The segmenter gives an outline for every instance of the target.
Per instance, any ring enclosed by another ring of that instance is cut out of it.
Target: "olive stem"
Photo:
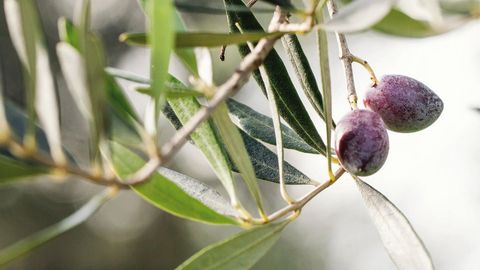
[[[312,190],[301,198],[295,202],[275,212],[268,216],[268,223],[279,219],[287,215],[292,212],[297,212],[299,213],[302,208],[311,200],[317,195],[321,192],[329,187],[333,184],[346,172],[344,168],[339,168],[335,173],[334,179],[329,179],[322,184],[317,186]],[[254,219],[252,224],[265,224],[265,220]]]
[[[339,50],[339,57],[343,64],[345,73],[347,90],[348,98],[352,111],[357,108],[357,97],[354,80],[352,65],[352,60],[350,56],[351,54],[349,50],[345,35],[338,32],[334,32],[336,37]],[[327,1],[327,7],[331,18],[337,13],[337,6],[333,0]]]
[[[354,55],[350,54],[349,57],[352,62],[355,62],[361,65],[366,69],[370,76],[370,78],[372,82],[372,87],[374,87],[378,85],[379,83],[379,81],[376,76],[372,68],[368,62]]]
[[[372,80],[372,86],[376,86],[379,82],[374,73],[371,67],[368,62],[352,54],[349,49],[347,41],[345,35],[338,32],[335,32],[336,37],[339,50],[339,57],[343,63],[346,80],[347,88],[348,100],[350,104],[352,110],[357,109],[357,96],[355,86],[352,64],[354,62],[361,64],[367,71],[370,75],[370,79]],[[337,7],[334,0],[329,0],[327,3],[327,7],[331,18],[337,11]]]

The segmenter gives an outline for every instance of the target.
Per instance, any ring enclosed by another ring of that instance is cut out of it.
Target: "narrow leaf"
[[[324,113],[326,128],[326,151],[328,171],[331,180],[335,180],[334,174],[332,168],[332,159],[331,136],[333,127],[332,112],[332,105],[331,82],[330,71],[328,53],[328,40],[327,35],[325,31],[320,28],[317,33],[317,42],[319,54],[320,68],[321,74],[323,95]],[[319,23],[323,23],[323,11],[318,12],[318,17]]]
[[[26,178],[48,173],[47,169],[22,162],[0,154],[0,185],[21,179],[25,179]]]
[[[165,211],[180,217],[196,221],[215,224],[238,224],[231,218],[223,215],[213,210],[207,206],[201,201],[189,194],[195,195],[194,191],[187,192],[162,174],[158,173],[154,173],[146,183],[131,187],[135,192],[148,202]],[[117,173],[120,177],[126,177],[134,173],[143,167],[145,161],[141,158],[126,148],[116,143],[111,143],[112,153],[112,158],[113,164]],[[198,187],[203,188],[202,186],[197,185]],[[171,175],[173,173],[167,172]]]
[[[60,64],[67,87],[71,94],[79,110],[86,119],[93,122],[92,107],[89,95],[88,84],[88,80],[86,72],[85,62],[82,56],[75,47],[65,42],[61,42],[57,44],[57,53]]]
[[[352,32],[364,30],[372,26],[384,18],[390,11],[395,2],[394,0],[356,0],[341,9],[328,21],[322,25],[322,28],[328,31],[343,32]]]
[[[278,101],[279,112],[282,117],[305,142],[324,155],[325,152],[325,146],[322,139],[318,133],[303,104],[291,80],[288,72],[280,57],[275,50],[272,50],[267,57],[263,64],[269,77],[271,83],[276,97]],[[227,16],[230,29],[233,33],[239,31],[234,23],[239,23],[244,32],[253,31],[263,31],[262,27],[252,13],[237,13],[233,11],[228,11]],[[255,79],[265,94],[266,94],[264,83],[258,70],[253,73]],[[225,6],[228,7],[232,5],[245,5],[242,0],[224,0]],[[251,52],[247,45],[240,45],[239,47],[242,58]]]
[[[255,201],[261,215],[265,214],[261,195],[256,178],[255,172],[241,136],[236,126],[232,123],[228,113],[228,108],[225,102],[220,103],[212,114],[212,118],[216,126],[221,138],[230,157],[238,169],[249,190]]]
[[[224,45],[239,44],[243,44],[252,41],[257,41],[263,38],[270,38],[285,34],[282,32],[273,32],[269,33],[265,32],[246,32],[242,34],[240,33],[224,33],[202,32],[177,32],[175,36],[175,48],[204,47],[219,47]],[[131,45],[144,46],[149,45],[145,33],[124,33],[119,37],[120,41]]]
[[[35,108],[35,97],[37,69],[36,61],[37,55],[37,29],[38,25],[35,21],[35,16],[34,5],[31,0],[20,1],[12,0],[8,0],[4,2],[5,14],[8,28],[12,42],[23,65],[24,69],[24,76],[26,92],[26,108],[28,116],[28,120],[26,124],[27,129],[23,140],[25,147],[31,150],[35,150],[36,145],[35,138],[35,123],[36,119]]]
[[[38,117],[43,128],[44,128],[50,147],[52,157],[58,164],[62,164],[66,162],[62,147],[60,128],[60,118],[57,98],[53,79],[53,75],[51,72],[49,57],[47,54],[47,50],[44,45],[39,43],[37,46],[36,73],[37,71],[36,88],[36,96],[35,105]]]
[[[205,156],[209,162],[217,176],[222,183],[230,197],[233,203],[236,199],[235,193],[234,180],[228,160],[218,139],[212,126],[210,121],[205,121],[192,133],[190,137]],[[174,99],[168,99],[168,103],[182,124],[184,124],[200,109],[200,105],[195,98],[178,98]]]
[[[294,69],[298,79],[301,84],[303,90],[309,101],[316,111],[319,116],[323,119],[325,119],[323,108],[323,98],[308,60],[296,35],[286,35],[282,37],[282,42],[283,46],[286,51],[290,61]]]
[[[63,153],[61,143],[59,113],[56,94],[48,56],[37,10],[35,3],[29,0],[23,1],[6,2],[5,6],[9,23],[12,40],[27,71],[30,76],[26,76],[28,85],[33,88],[28,96],[27,105],[31,111],[31,105],[35,106],[36,113],[46,133],[53,159],[60,164],[65,163],[65,157]],[[36,119],[30,114],[31,122]],[[12,32],[20,30],[20,32],[14,33]],[[33,127],[34,123],[28,126]],[[18,12],[15,15],[14,11]]]
[[[227,199],[226,199],[215,190],[202,182],[188,176],[172,170],[165,168],[160,168],[159,173],[167,178],[174,183],[189,195],[201,202],[210,208],[221,214],[231,216],[237,216],[237,212],[231,205]]]
[[[168,71],[171,53],[174,47],[174,31],[175,27],[174,16],[175,11],[174,9],[172,0],[165,0],[163,1],[149,1],[147,4],[147,10],[148,12],[150,25],[148,35],[148,39],[151,44],[151,53],[150,57],[151,61],[150,77],[152,78],[152,91],[154,98],[155,109],[153,118],[154,123],[149,123],[146,126],[154,130],[147,130],[154,138],[157,134],[157,130],[158,116],[165,101],[165,97],[164,84],[167,80],[168,76]]]
[[[4,97],[4,92],[3,87],[4,83],[3,78],[3,68],[1,64],[0,65],[0,145],[6,143],[10,137],[11,136],[11,132],[7,117],[6,110],[5,106],[6,108]]]
[[[373,27],[374,29],[384,33],[393,35],[398,36],[419,38],[432,36],[442,34],[450,29],[433,28],[431,24],[426,21],[418,20],[411,17],[401,11],[397,9],[392,9],[388,15],[379,22]]]
[[[115,194],[110,190],[106,190],[106,191],[93,197],[91,200],[74,213],[61,221],[34,234],[10,246],[0,250],[0,267],[4,266],[10,262],[53,239],[83,223],[90,217],[107,201]]]
[[[266,254],[269,249],[275,244],[280,237],[283,230],[289,222],[281,222],[283,223],[265,225],[243,232],[237,234],[223,241],[211,245],[201,250],[186,261],[176,268],[176,270],[192,270],[196,269],[201,270],[205,269],[228,270],[242,270],[249,269],[254,266],[257,261]]]
[[[269,144],[275,145],[275,137],[273,123],[271,118],[258,112],[243,104],[232,99],[227,102],[232,120],[237,126],[251,136]],[[310,146],[291,129],[285,125],[282,125],[283,144],[285,148],[292,149],[307,153],[318,154],[319,152]]]
[[[362,195],[363,200],[378,231],[384,245],[392,260],[399,270],[410,270],[414,269],[423,270],[434,269],[433,263],[425,246],[403,213],[382,194],[366,183],[359,178],[355,177],[356,183]]]
[[[198,76],[198,70],[195,53],[194,52],[192,48],[178,48],[176,45],[175,53],[178,57],[192,74],[196,76]],[[177,32],[186,32],[187,30],[186,26],[180,14],[176,10],[175,15],[175,28]]]

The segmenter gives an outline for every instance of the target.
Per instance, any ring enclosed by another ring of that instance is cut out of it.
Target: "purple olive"
[[[366,176],[371,175],[379,170],[385,162],[389,151],[389,141],[387,131],[381,117],[376,113],[368,110],[358,109],[350,112],[341,119],[338,123],[335,130],[335,147],[336,153],[343,167],[352,174],[359,176]]]
[[[429,126],[437,120],[443,109],[443,102],[432,90],[422,83],[410,77],[399,75],[386,75],[381,79],[380,83],[367,91],[364,101],[365,106],[380,115],[388,129],[399,132],[413,132],[421,130]]]

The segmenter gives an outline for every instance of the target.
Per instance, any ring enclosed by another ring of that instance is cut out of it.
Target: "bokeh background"
[[[411,134],[389,133],[391,150],[386,164],[381,171],[365,180],[392,200],[407,216],[429,249],[438,269],[478,269],[480,254],[480,143],[480,114],[473,109],[480,105],[480,21],[476,20],[444,35],[421,39],[400,38],[369,31],[347,36],[353,53],[370,61],[378,76],[385,74],[404,74],[418,79],[431,87],[445,102],[445,110],[439,120],[427,130]],[[204,246],[224,238],[239,229],[206,225],[176,218],[153,207],[130,192],[125,191],[107,204],[87,222],[10,265],[7,269],[172,269]],[[395,269],[384,249],[352,179],[345,177],[306,206],[297,221],[287,228],[281,239],[253,269]],[[44,178],[0,188],[0,248],[58,221],[71,213],[101,188],[77,179],[59,182]],[[93,26],[102,36],[108,56],[108,64],[148,77],[150,52],[145,48],[132,48],[118,42],[118,34],[127,31],[143,31],[145,25],[144,16],[135,0],[93,0]],[[23,86],[19,62],[10,42],[0,1],[0,58],[8,97],[21,105]],[[37,0],[52,57],[54,69],[58,75],[59,68],[53,53],[58,37],[56,25],[59,16],[73,17],[76,0]],[[58,76],[59,93],[62,100],[62,120],[69,149],[82,155],[85,148],[85,130],[79,122],[80,117],[60,76]],[[202,180],[221,191],[221,187],[200,152],[187,144],[168,166]],[[337,120],[350,109],[346,101],[344,77],[334,39],[331,35],[330,53],[333,89],[334,116]],[[326,180],[326,161],[322,157],[287,151],[287,160],[314,179]],[[184,13],[184,17],[191,30],[228,31],[224,15]],[[218,49],[213,49],[215,82],[221,83],[229,76],[240,59],[235,46],[227,48],[227,62],[218,61]],[[252,79],[235,98],[269,115],[268,103]],[[261,187],[270,212],[282,206],[277,185],[262,182]],[[301,38],[314,70],[319,70],[314,34]],[[359,67],[355,67],[355,80],[361,99],[369,83],[367,74]],[[141,115],[146,102],[145,98],[134,93],[132,84],[121,82]],[[172,58],[171,71],[185,81],[188,75],[178,62]],[[295,196],[299,197],[311,188],[296,186],[288,189]],[[173,129],[165,122],[162,127],[162,141],[173,134]],[[320,130],[324,132],[323,123],[309,106],[312,117]],[[222,0],[194,2],[222,7]],[[284,58],[287,67],[291,69],[280,44],[277,50]],[[265,23],[269,21],[269,15],[262,15],[258,18]],[[292,71],[293,82],[299,86]]]

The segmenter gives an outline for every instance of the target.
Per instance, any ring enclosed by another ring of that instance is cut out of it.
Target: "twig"
[[[372,86],[378,85],[378,81],[371,67],[368,62],[352,54],[349,49],[345,35],[338,32],[335,32],[336,37],[339,50],[339,56],[344,66],[347,88],[348,99],[352,110],[357,108],[357,98],[352,67],[352,63],[355,62],[361,64],[367,71],[370,75],[372,82]],[[331,18],[337,11],[337,7],[334,0],[327,0],[327,7]]]
[[[329,180],[322,184],[318,186],[314,189],[292,204],[289,205],[268,216],[268,222],[271,222],[281,218],[292,212],[300,211],[305,205],[317,195],[324,190],[329,187],[339,179],[346,171],[342,168],[341,168],[336,171],[334,180]],[[263,224],[266,222],[262,220],[252,220],[256,224]]]
[[[353,72],[352,67],[351,54],[348,47],[345,35],[337,32],[335,32],[336,37],[339,49],[339,56],[344,66],[347,88],[348,99],[350,103],[352,109],[356,109],[357,105],[357,97],[354,80]],[[327,5],[331,18],[337,12],[337,8],[334,0],[328,0]]]
[[[53,160],[50,156],[39,151],[32,152],[28,152],[26,148],[11,137],[7,143],[11,153],[23,159],[30,160],[42,165],[46,166],[52,170],[53,175],[61,175],[67,173],[77,176],[90,181],[96,184],[107,186],[116,186],[123,189],[128,189],[130,185],[123,183],[118,179],[108,179],[99,175],[89,172],[78,167],[70,164],[64,164],[60,165]]]

